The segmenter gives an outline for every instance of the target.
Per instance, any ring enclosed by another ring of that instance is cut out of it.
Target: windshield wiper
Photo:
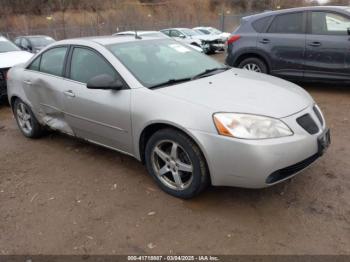
[[[212,75],[212,73],[219,71],[226,71],[232,68],[228,67],[218,67],[220,68],[216,68],[208,69],[193,77],[190,79],[193,80],[202,78]]]
[[[191,81],[191,78],[183,78],[181,79],[170,79],[166,81],[149,87],[149,89],[153,89],[161,87],[168,86],[184,82]]]

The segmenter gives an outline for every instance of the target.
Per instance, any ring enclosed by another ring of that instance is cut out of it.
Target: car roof
[[[43,35],[28,35],[24,36],[19,36],[15,38],[44,38],[48,37],[53,38],[51,36]]]
[[[206,27],[202,26],[200,27],[196,27],[192,29],[206,29],[213,28],[208,26]]]
[[[138,30],[136,31],[125,31],[115,33],[117,34],[135,34],[137,32],[139,34],[146,34],[151,33],[149,34],[154,33],[159,33],[159,31],[150,31],[142,30]]]
[[[193,29],[187,28],[166,28],[168,29],[163,29],[160,31],[171,30],[181,30],[179,31],[184,30],[189,30],[187,29],[191,30]]]
[[[78,38],[63,40],[56,42],[55,46],[58,45],[63,45],[67,44],[68,45],[70,44],[75,45],[91,43],[96,43],[103,46],[129,42],[145,41],[154,40],[162,40],[166,39],[163,37],[151,36],[147,36],[147,38],[141,39],[137,39],[136,40],[135,35],[117,35],[113,36],[108,36],[90,37]]]
[[[350,9],[350,7],[348,6],[310,6],[306,7],[300,7],[287,9],[283,9],[274,11],[268,11],[261,13],[249,16],[242,18],[248,20],[260,18],[268,16],[281,14],[285,13],[305,11],[338,11],[343,10]]]

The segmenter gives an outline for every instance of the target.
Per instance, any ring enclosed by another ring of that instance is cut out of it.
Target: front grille
[[[317,160],[320,156],[319,154],[316,154],[296,164],[283,169],[277,171],[273,173],[266,179],[266,183],[268,184],[272,184],[285,179],[292,176],[297,173],[301,171],[310,165]]]
[[[7,95],[7,91],[6,82],[4,81],[0,81],[0,98],[5,95]]]
[[[319,132],[319,129],[315,122],[310,115],[311,114],[305,114],[297,119],[297,123],[302,127],[310,134],[315,134]]]
[[[317,106],[314,106],[313,109],[322,126],[323,126],[324,122],[322,115]]]
[[[5,79],[5,75],[3,71],[0,71],[0,81],[4,81]]]
[[[1,97],[7,94],[6,79],[6,74],[8,70],[9,69],[2,69],[4,70],[0,70],[0,97]]]
[[[215,44],[223,44],[224,42],[224,41],[220,39],[221,40],[217,39],[219,40],[215,40],[210,43]]]

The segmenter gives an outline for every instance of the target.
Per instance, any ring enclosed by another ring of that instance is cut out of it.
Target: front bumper
[[[264,188],[284,181],[296,175],[310,165],[320,157],[319,142],[319,138],[326,130],[325,123],[321,124],[314,112],[312,106],[294,115],[282,119],[294,132],[293,136],[281,138],[261,140],[246,140],[238,139],[197,131],[193,131],[203,150],[208,164],[211,175],[211,181],[214,186],[230,186],[250,188]],[[296,119],[306,114],[310,114],[319,127],[319,133],[311,135],[296,122]],[[277,178],[270,178],[274,174],[278,174]]]
[[[225,44],[223,43],[220,43],[216,44],[211,44],[211,48],[216,51],[221,51],[225,50]]]

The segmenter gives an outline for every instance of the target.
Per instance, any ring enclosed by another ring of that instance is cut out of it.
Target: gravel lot
[[[312,167],[289,182],[265,190],[249,190],[233,188],[211,188],[194,200],[184,201],[169,196],[158,189],[141,164],[127,156],[56,133],[39,140],[28,140],[20,134],[9,108],[5,106],[0,107],[0,137],[0,254],[195,254],[350,254],[350,89],[345,87],[313,85],[305,85],[323,110],[329,125],[332,129],[333,143],[326,155]]]

